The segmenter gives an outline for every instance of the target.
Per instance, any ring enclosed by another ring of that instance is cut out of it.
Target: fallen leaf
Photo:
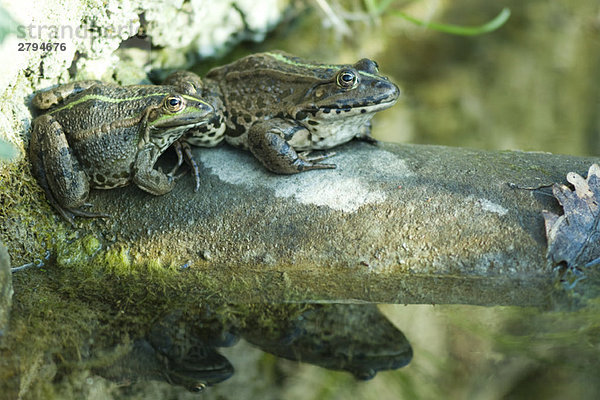
[[[553,193],[558,202],[563,206],[564,214],[560,216],[548,211],[543,211],[548,243],[547,258],[555,265],[565,262],[568,267],[588,267],[600,263],[600,212],[599,208],[600,196],[600,168],[599,164],[593,164],[589,169],[587,179],[573,172],[567,173],[567,179],[574,187],[574,191],[564,184],[553,184]]]

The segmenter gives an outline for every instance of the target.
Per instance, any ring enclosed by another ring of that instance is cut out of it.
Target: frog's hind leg
[[[32,167],[32,173],[36,178],[40,186],[44,191],[47,199],[51,206],[55,208],[63,218],[73,226],[75,226],[74,215],[62,207],[54,197],[48,183],[41,157],[41,147],[37,140],[31,139],[29,149],[30,160]]]
[[[298,154],[296,151],[288,142],[294,135],[305,128],[283,120],[271,119],[254,124],[249,131],[248,136],[248,144],[249,148],[256,158],[259,159],[264,166],[271,171],[280,174],[293,174],[309,170],[318,169],[332,169],[337,167],[333,164],[324,164],[318,162],[331,155],[311,157],[306,157],[304,153]]]
[[[29,153],[32,165],[32,171],[44,191],[49,202],[61,215],[67,221],[74,225],[74,216],[98,217],[105,217],[105,214],[91,213],[78,209],[84,204],[89,192],[89,181],[87,176],[72,153],[63,130],[53,117],[47,114],[39,117],[34,121]]]

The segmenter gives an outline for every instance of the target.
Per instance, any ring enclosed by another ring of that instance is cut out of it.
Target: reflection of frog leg
[[[74,157],[61,127],[51,115],[42,115],[35,120],[31,138],[29,151],[34,173],[45,192],[49,202],[55,207],[64,218],[74,225],[73,216],[102,217],[107,215],[86,212],[77,208],[84,204],[89,192],[89,181],[87,175],[81,168],[76,158]]]
[[[319,163],[324,157],[318,157],[308,158],[298,154],[292,146],[287,141],[291,139],[296,133],[307,130],[304,127],[281,119],[272,119],[255,123],[250,129],[248,133],[248,144],[249,148],[256,158],[260,160],[266,168],[276,173],[283,174],[292,174],[308,170],[317,169],[329,169],[337,167],[333,164],[323,164]]]
[[[82,81],[78,81],[58,86],[50,90],[38,93],[32,100],[33,106],[40,110],[45,110],[66,100],[70,96],[76,94],[97,84],[101,84],[101,81],[87,80]]]
[[[154,195],[162,195],[168,193],[174,188],[175,182],[175,178],[172,177],[165,174],[161,171],[154,169],[154,165],[158,157],[158,150],[154,145],[150,144],[138,151],[134,165],[133,182],[142,189]]]

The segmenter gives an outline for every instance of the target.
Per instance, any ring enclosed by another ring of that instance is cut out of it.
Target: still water
[[[341,38],[329,29],[317,29],[319,15],[310,14],[291,26],[281,28],[265,43],[251,47],[250,52],[278,48],[309,58],[330,62],[352,62],[362,57],[375,58],[382,71],[401,86],[404,96],[394,108],[379,113],[373,122],[375,138],[388,141],[468,147],[490,150],[525,150],[596,157],[600,152],[600,26],[598,5],[590,0],[575,3],[534,1],[525,3],[509,1],[491,4],[468,1],[455,4],[440,2],[422,2],[412,10],[424,17],[440,6],[434,18],[457,24],[476,25],[493,18],[503,6],[510,7],[512,15],[507,24],[496,32],[476,37],[452,36],[413,26],[392,16],[385,16],[372,26],[369,21],[356,22],[352,37]],[[379,308],[407,337],[414,354],[410,364],[396,371],[380,373],[368,382],[355,381],[351,376],[282,360],[272,361],[281,369],[280,392],[272,398],[318,399],[357,398],[372,399],[423,398],[489,399],[510,398],[567,398],[590,399],[600,396],[598,353],[600,349],[599,327],[600,309],[592,304],[578,310],[559,311],[555,305],[548,304],[548,309],[446,305],[383,305]]]
[[[55,398],[121,399],[401,399],[600,398],[600,308],[592,303],[576,308],[549,304],[546,309],[510,307],[480,307],[465,305],[356,305],[312,304],[244,306],[228,305],[190,316],[185,310],[168,311],[141,337],[132,337],[130,348],[102,348],[102,354],[78,354],[81,364],[63,363],[59,356],[52,362],[56,371],[37,371],[54,378],[52,394]],[[390,15],[374,20],[365,17],[351,24],[352,34],[348,38],[322,25],[323,16],[314,9],[276,30],[265,43],[240,45],[223,63],[252,52],[279,48],[303,57],[324,62],[353,62],[364,56],[378,60],[381,72],[400,85],[404,96],[395,107],[376,115],[373,134],[379,140],[468,147],[490,150],[514,149],[594,156],[600,152],[600,24],[598,4],[591,2],[504,1],[493,5],[469,0],[456,5],[427,1],[409,10],[422,17],[434,8],[434,18],[458,24],[475,25],[491,19],[503,6],[511,7],[512,15],[507,24],[497,32],[475,37],[457,37],[414,26]],[[207,61],[196,68],[201,72],[212,66]],[[38,392],[28,395],[41,398],[48,393]]]

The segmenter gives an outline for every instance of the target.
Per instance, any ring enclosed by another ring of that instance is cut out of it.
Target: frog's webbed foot
[[[110,214],[102,213],[91,212],[83,210],[79,208],[66,208],[61,206],[52,198],[47,198],[51,204],[59,213],[66,221],[70,223],[72,227],[76,228],[74,217],[99,218],[109,218],[112,216]],[[87,203],[83,205],[90,208],[91,204]]]
[[[76,227],[74,217],[99,218],[111,218],[111,214],[91,212],[87,211],[77,208],[64,208],[54,206],[59,212],[64,219],[71,224],[74,228]]]
[[[63,219],[67,221],[73,228],[76,228],[76,226],[74,218],[75,217],[74,213],[69,210],[63,208],[51,202],[51,203],[54,207],[59,213]]]
[[[333,164],[328,164],[317,162],[312,162],[323,157],[314,157],[305,159],[299,155],[296,160],[290,165],[294,169],[290,172],[286,172],[276,171],[271,169],[273,172],[285,174],[291,174],[310,170],[319,169],[335,169],[337,165]]]
[[[289,122],[282,120],[273,119],[271,120],[263,121],[253,125],[248,134],[248,144],[249,148],[256,158],[268,169],[273,172],[281,174],[293,174],[305,171],[317,169],[332,169],[337,167],[333,164],[329,164],[319,163],[324,159],[329,157],[334,154],[328,154],[312,157],[307,157],[308,153],[302,153],[298,154],[292,146],[287,142],[285,138],[290,139],[298,132],[305,129]]]
[[[94,218],[111,218],[111,214],[93,212],[82,210],[84,209],[76,208],[69,208],[68,211],[69,212],[75,216],[81,217]],[[91,205],[93,204],[87,203],[83,205],[87,207],[89,207],[93,206]]]

